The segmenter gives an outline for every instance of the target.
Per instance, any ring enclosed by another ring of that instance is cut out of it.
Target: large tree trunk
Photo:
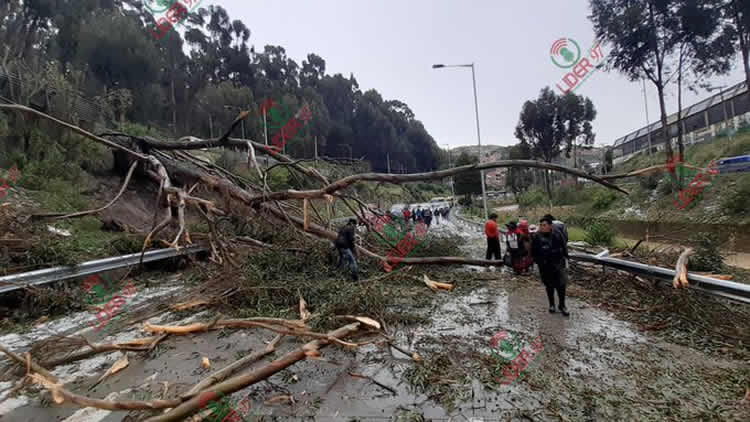
[[[683,124],[682,120],[682,78],[683,74],[682,72],[685,52],[684,49],[684,44],[681,48],[680,53],[678,73],[678,114],[677,118],[678,134],[678,144],[679,162],[684,164],[684,153],[683,132],[682,128]],[[684,185],[682,180],[680,177],[679,182],[680,186]],[[683,172],[679,173],[683,175]]]
[[[744,26],[741,16],[740,7],[738,4],[738,0],[733,0],[732,3],[734,10],[734,15],[735,25],[739,34],[738,33],[739,41],[739,47],[742,57],[743,68],[745,72],[746,82],[746,86],[748,89],[747,95],[750,96],[750,39],[750,29]]]
[[[672,159],[673,155],[673,150],[671,144],[667,123],[667,118],[666,107],[664,99],[664,90],[663,85],[657,84],[657,89],[659,97],[660,109],[660,119],[662,126],[662,132],[665,148],[665,155],[667,160]]]
[[[650,42],[654,55],[656,67],[656,73],[651,80],[656,85],[659,98],[660,110],[660,118],[662,125],[662,131],[665,148],[665,154],[668,160],[672,159],[673,153],[668,131],[666,107],[664,97],[663,66],[663,59],[660,55],[659,45],[657,40],[658,34],[653,3],[649,2],[648,6],[649,12],[649,20],[653,31]]]

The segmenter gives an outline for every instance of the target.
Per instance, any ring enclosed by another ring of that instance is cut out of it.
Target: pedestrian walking
[[[349,219],[346,225],[339,230],[337,238],[334,243],[334,244],[339,254],[338,270],[346,262],[351,271],[351,276],[353,281],[358,281],[358,268],[356,258],[355,235],[356,223],[358,222],[354,219]]]
[[[433,214],[430,208],[426,208],[423,213],[423,215],[424,221],[427,227],[429,228],[431,224],[433,216]]]
[[[567,274],[565,266],[565,261],[567,246],[564,241],[562,231],[556,230],[553,226],[554,217],[548,214],[540,220],[538,232],[533,236],[531,249],[534,262],[538,265],[542,282],[545,286],[549,304],[549,313],[555,313],[555,307],[554,292],[557,291],[559,303],[557,308],[565,316],[569,316],[565,301],[565,294],[567,282]]]
[[[485,224],[485,232],[487,239],[487,244],[486,259],[488,260],[493,259],[502,260],[501,253],[499,234],[497,223],[497,214],[493,213],[489,216],[489,220]]]

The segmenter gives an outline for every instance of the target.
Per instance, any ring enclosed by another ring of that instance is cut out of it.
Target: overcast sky
[[[227,9],[232,19],[241,19],[251,30],[250,42],[259,51],[267,44],[280,45],[299,65],[309,53],[314,53],[326,60],[326,73],[353,73],[363,91],[374,88],[386,99],[396,99],[407,103],[438,144],[455,146],[477,144],[470,68],[432,69],[434,63],[455,64],[475,63],[482,144],[509,145],[517,143],[513,135],[523,101],[537,98],[541,88],[547,85],[554,89],[566,72],[553,64],[550,58],[550,47],[558,38],[573,38],[585,55],[594,42],[593,26],[589,20],[588,1],[579,0],[553,1],[463,0],[389,0],[371,1],[353,0],[277,1],[237,0],[203,0],[202,6],[217,4]],[[599,71],[590,76],[575,92],[591,98],[598,112],[594,125],[597,144],[612,144],[615,139],[643,126],[646,122],[641,82],[632,83],[619,74]],[[658,101],[653,85],[647,85],[649,116],[652,122],[658,120]],[[739,83],[742,79],[739,62],[731,74],[711,81],[715,85]],[[709,95],[703,91],[697,96],[685,90],[683,104],[688,105]],[[668,98],[668,113],[676,112],[676,90],[672,85]]]

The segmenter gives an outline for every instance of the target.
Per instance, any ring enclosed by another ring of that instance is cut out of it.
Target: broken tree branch
[[[23,366],[29,365],[32,370],[44,376],[55,383],[59,382],[57,378],[44,368],[30,360],[28,361],[22,357],[0,345],[0,351],[8,356],[14,360],[19,364]]]
[[[170,412],[147,419],[146,422],[165,422],[181,420],[199,409],[204,403],[204,394],[219,394],[228,395],[267,378],[301,360],[306,358],[309,350],[323,348],[330,343],[325,340],[314,340],[270,363],[247,374],[236,376],[214,386],[208,391],[204,391],[200,394],[182,403]],[[360,323],[352,323],[326,334],[330,338],[343,338],[359,330]]]
[[[0,110],[4,109],[36,115],[45,118],[69,129],[76,133],[116,149],[127,153],[132,156],[141,160],[147,160],[147,156],[137,152],[111,141],[97,136],[79,127],[60,120],[42,112],[17,104],[0,104]]]
[[[488,163],[467,165],[439,171],[426,173],[402,174],[366,173],[352,175],[338,180],[320,189],[299,191],[295,190],[288,190],[253,196],[249,198],[250,204],[259,203],[274,200],[322,198],[327,194],[333,194],[338,191],[346,188],[355,183],[366,181],[378,181],[396,184],[429,180],[440,179],[465,172],[505,167],[538,168],[562,172],[591,180],[611,189],[627,194],[629,193],[618,186],[597,176],[590,175],[578,169],[573,169],[550,163],[528,160],[502,160]]]
[[[676,264],[675,269],[675,275],[673,281],[673,288],[684,288],[688,287],[687,272],[688,257],[694,252],[692,248],[686,248],[680,255]]]
[[[162,335],[138,339],[127,342],[119,343],[92,344],[84,340],[89,349],[71,355],[56,359],[43,362],[43,365],[52,368],[63,364],[67,364],[87,358],[102,353],[116,351],[150,351],[168,335],[164,334]]]
[[[214,384],[223,381],[229,376],[248,365],[253,363],[274,352],[283,335],[277,335],[271,343],[267,347],[262,350],[244,357],[214,373],[194,386],[187,392],[181,395],[182,400],[187,400]]]
[[[120,191],[117,194],[111,201],[104,206],[97,209],[67,214],[58,213],[48,214],[41,214],[31,215],[32,219],[37,218],[46,218],[50,217],[56,219],[62,219],[80,217],[97,213],[103,211],[111,206],[119,199],[126,189],[129,183],[133,173],[139,161],[134,161],[129,169]]]
[[[653,174],[672,171],[676,164],[662,164],[632,171],[627,173],[622,174],[606,175],[601,176],[601,179],[608,180],[613,180],[625,178],[629,177],[642,176],[649,176]],[[695,170],[700,171],[708,171],[708,169],[705,169],[688,164],[680,164],[684,167]]]

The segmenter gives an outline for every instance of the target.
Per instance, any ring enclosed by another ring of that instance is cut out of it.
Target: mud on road
[[[589,421],[612,420],[665,421],[697,420],[750,421],[750,404],[742,399],[750,385],[750,357],[693,348],[648,331],[582,299],[569,298],[570,318],[548,313],[545,295],[537,277],[467,268],[442,272],[438,281],[456,282],[456,290],[438,294],[416,284],[413,293],[418,313],[428,318],[427,323],[406,327],[386,326],[400,347],[419,354],[419,363],[381,343],[365,346],[353,352],[333,345],[322,351],[323,360],[302,361],[260,383],[233,394],[233,402],[248,397],[252,407],[247,420],[483,420]],[[130,366],[88,392],[88,387],[122,355],[117,351],[55,368],[53,373],[76,393],[115,400],[161,398],[167,381],[166,398],[174,397],[218,369],[251,352],[260,350],[274,335],[258,330],[227,330],[170,338],[148,354],[129,354]],[[0,421],[63,421],[70,422],[142,420],[146,413],[87,409],[49,404],[47,394],[31,394],[27,391],[0,404]],[[90,333],[87,313],[76,313],[23,331],[2,335],[0,343],[15,351],[24,352],[30,344],[55,334]],[[539,337],[544,348],[510,386],[497,383],[512,356],[490,354],[490,340],[498,331],[525,345]],[[139,290],[138,303],[168,299],[184,284],[182,277],[174,277],[155,288]],[[467,228],[445,223],[434,232],[458,233],[466,239],[465,253],[476,256],[483,254],[483,238]],[[158,324],[181,324],[212,319],[208,311],[191,315],[166,313],[146,321]],[[107,342],[136,338],[136,329],[116,331],[100,339]],[[303,341],[285,337],[276,353],[276,357],[301,345]],[[0,386],[0,398],[13,387],[12,378],[4,377]],[[200,368],[203,355],[211,359],[212,369]],[[571,292],[576,296],[576,277],[571,277]],[[369,376],[383,386],[352,374]]]

